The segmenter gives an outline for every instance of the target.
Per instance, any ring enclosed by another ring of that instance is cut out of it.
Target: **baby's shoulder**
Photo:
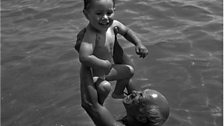
[[[80,44],[80,42],[88,40],[89,41],[90,40],[94,40],[96,36],[96,33],[93,32],[87,28],[84,28],[78,32],[77,37],[77,42],[79,42]]]
[[[122,35],[126,33],[127,29],[127,25],[126,27],[124,24],[117,20],[114,20],[113,23],[112,27],[113,27],[115,33],[118,33]]]
[[[83,40],[81,41],[90,42],[95,42],[91,40],[95,40],[96,38],[96,33],[92,31],[87,28],[86,27],[85,34],[83,36]]]
[[[95,34],[90,32],[87,28],[83,28],[83,29],[79,31],[77,35],[77,39],[74,48],[75,46],[75,48],[79,53],[80,46],[83,41],[88,43],[92,43],[95,42],[91,40],[95,40],[96,36]]]
[[[120,28],[121,24],[118,20],[114,20],[112,26],[111,27],[115,33],[119,33],[118,32]]]
[[[114,20],[112,26],[112,27],[116,27],[117,25],[117,27],[122,23],[120,21],[116,20]]]

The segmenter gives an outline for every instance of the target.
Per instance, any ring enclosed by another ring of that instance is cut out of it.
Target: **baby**
[[[124,98],[125,94],[123,93],[126,87],[130,94],[131,90],[129,82],[134,73],[134,69],[132,65],[131,60],[124,54],[122,49],[118,43],[116,35],[119,34],[135,45],[136,52],[140,57],[144,58],[148,53],[147,49],[136,36],[133,31],[118,21],[113,19],[114,15],[115,7],[115,0],[84,0],[84,8],[83,12],[86,18],[89,22],[87,26],[82,30],[81,30],[77,36],[77,42],[75,46],[76,49],[79,53],[79,59],[82,64],[91,68],[92,72],[93,80],[95,82],[96,88],[100,95],[110,91],[110,83],[107,81],[112,81],[117,80],[116,86],[112,95],[113,98]],[[107,96],[105,96],[98,100],[100,100],[102,104]],[[101,89],[102,86],[105,89]]]

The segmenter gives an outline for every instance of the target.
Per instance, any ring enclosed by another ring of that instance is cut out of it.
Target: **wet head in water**
[[[148,126],[161,126],[167,119],[169,115],[169,108],[168,103],[166,99],[162,94],[157,91],[149,89],[145,89],[144,91],[133,91],[131,94],[124,98],[123,103],[126,109],[127,113],[127,122],[129,126],[135,125]]]

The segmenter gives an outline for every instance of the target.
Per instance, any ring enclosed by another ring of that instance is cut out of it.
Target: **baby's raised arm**
[[[117,32],[120,34],[129,41],[135,45],[136,53],[142,57],[144,58],[148,53],[148,49],[143,45],[141,41],[134,32],[135,31],[133,31],[129,28],[120,22],[116,20],[114,20],[114,27],[117,27]]]

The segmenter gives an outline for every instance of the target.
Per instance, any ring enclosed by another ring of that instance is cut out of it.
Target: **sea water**
[[[138,90],[148,88],[157,90],[166,96],[170,106],[170,116],[164,126],[222,126],[223,112],[223,75],[223,52],[223,34],[222,27],[223,23],[222,0],[116,0],[116,5],[115,18],[134,30],[139,37],[149,50],[149,54],[145,59],[141,59],[136,55],[132,44],[119,36],[119,41],[125,51],[131,58],[135,65],[135,74],[133,78],[133,83]],[[80,104],[79,71],[80,64],[78,58],[78,53],[73,49],[76,39],[76,34],[88,23],[82,14],[83,4],[83,0],[2,0],[1,3],[1,126],[93,126],[93,122],[82,108]],[[117,120],[126,114],[121,101],[112,99],[110,95],[106,101],[105,106],[109,109]]]

